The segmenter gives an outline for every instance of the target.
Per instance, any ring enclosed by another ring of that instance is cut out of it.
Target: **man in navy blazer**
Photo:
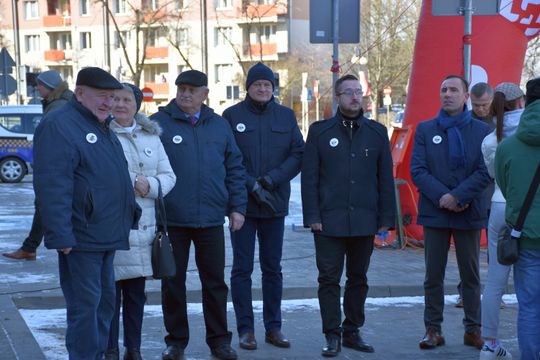
[[[482,341],[480,330],[480,296],[481,290],[479,270],[479,248],[481,231],[487,224],[487,206],[484,191],[490,180],[481,153],[481,143],[490,130],[486,123],[473,119],[466,105],[469,96],[467,83],[461,76],[449,75],[443,81],[440,88],[441,110],[435,118],[419,124],[416,130],[411,160],[411,177],[419,192],[418,224],[423,225],[426,269],[424,285],[425,295],[425,305],[424,318],[426,334],[419,344],[421,349],[431,349],[445,344],[441,329],[444,305],[444,277],[450,240],[453,236],[462,284],[462,292],[465,316],[463,322],[465,327],[464,344],[482,349]]]

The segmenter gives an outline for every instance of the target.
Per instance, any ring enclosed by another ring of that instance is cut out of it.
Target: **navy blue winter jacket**
[[[258,204],[253,196],[248,196],[247,216],[259,218],[280,217],[287,215],[290,195],[290,181],[299,173],[304,146],[304,141],[300,131],[293,110],[276,103],[273,99],[263,106],[256,105],[248,96],[245,100],[225,110],[223,117],[227,119],[231,125],[237,143],[242,153],[247,175],[246,184],[247,190],[250,194],[258,177],[269,175],[276,189],[271,192],[275,200],[273,204],[277,212],[272,215],[268,210]]]
[[[177,178],[176,184],[165,198],[168,225],[181,227],[202,228],[223,225],[224,217],[232,212],[245,214],[246,210],[247,196],[245,185],[245,172],[242,162],[242,156],[237,146],[230,127],[226,120],[217,114],[206,105],[202,105],[200,116],[197,125],[193,126],[173,99],[167,106],[159,108],[158,112],[152,115],[151,119],[158,121],[163,130],[161,137],[164,147]]]
[[[485,165],[481,151],[481,143],[489,131],[488,125],[484,122],[472,119],[470,123],[461,129],[465,147],[466,162],[465,166],[454,170],[450,170],[449,163],[448,134],[437,122],[437,117],[419,124],[416,129],[410,167],[412,181],[417,186],[419,193],[418,215],[417,224],[425,226],[439,228],[448,228],[464,230],[476,230],[485,228],[487,221],[487,205],[484,191],[490,182],[490,178]],[[458,213],[439,207],[439,200],[445,193],[449,193],[456,197],[461,205],[469,205],[467,209]]]
[[[45,247],[52,249],[71,248],[82,251],[105,251],[129,249],[129,233],[131,228],[135,226],[140,216],[140,209],[135,202],[134,189],[129,176],[126,160],[120,143],[114,133],[109,130],[107,123],[100,124],[95,116],[78,102],[74,95],[69,102],[60,108],[47,114],[38,127],[34,139],[34,186],[37,203],[45,232]]]
[[[327,236],[344,237],[370,236],[376,234],[379,228],[385,226],[394,229],[396,212],[394,184],[390,146],[386,128],[382,125],[363,117],[359,119],[359,126],[350,140],[346,127],[342,125],[342,117],[339,113],[333,118],[313,123],[310,127],[304,153],[301,176],[303,219],[305,227],[315,223],[322,223],[322,234]]]

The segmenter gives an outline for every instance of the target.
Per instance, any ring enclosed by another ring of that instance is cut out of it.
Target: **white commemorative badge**
[[[339,142],[340,141],[336,138],[332,138],[329,142],[329,144],[331,147],[335,147],[338,146]]]
[[[243,132],[247,129],[246,128],[245,124],[241,123],[238,123],[236,126],[236,130],[239,132]]]
[[[147,146],[144,150],[144,153],[149,157],[151,157],[153,153],[152,149],[148,147]]]
[[[91,144],[93,144],[97,142],[97,138],[96,134],[92,133],[88,133],[86,136],[86,141]]]
[[[432,139],[433,143],[436,144],[440,144],[442,141],[442,137],[438,135],[435,135]]]
[[[172,139],[173,143],[178,144],[180,144],[183,140],[182,136],[178,135],[175,135]]]

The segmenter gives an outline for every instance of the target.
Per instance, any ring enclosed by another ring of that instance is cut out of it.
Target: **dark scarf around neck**
[[[450,162],[450,168],[454,170],[460,167],[464,167],[466,162],[465,144],[460,129],[468,125],[472,121],[471,114],[467,109],[467,105],[464,105],[464,111],[457,115],[451,116],[441,109],[437,118],[437,123],[448,133],[448,143]]]

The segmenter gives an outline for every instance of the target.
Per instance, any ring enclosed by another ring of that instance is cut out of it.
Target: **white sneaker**
[[[511,360],[512,356],[510,352],[509,352],[503,347],[499,345],[495,350],[493,350],[487,346],[485,344],[480,352],[479,360],[495,360],[500,359]]]

